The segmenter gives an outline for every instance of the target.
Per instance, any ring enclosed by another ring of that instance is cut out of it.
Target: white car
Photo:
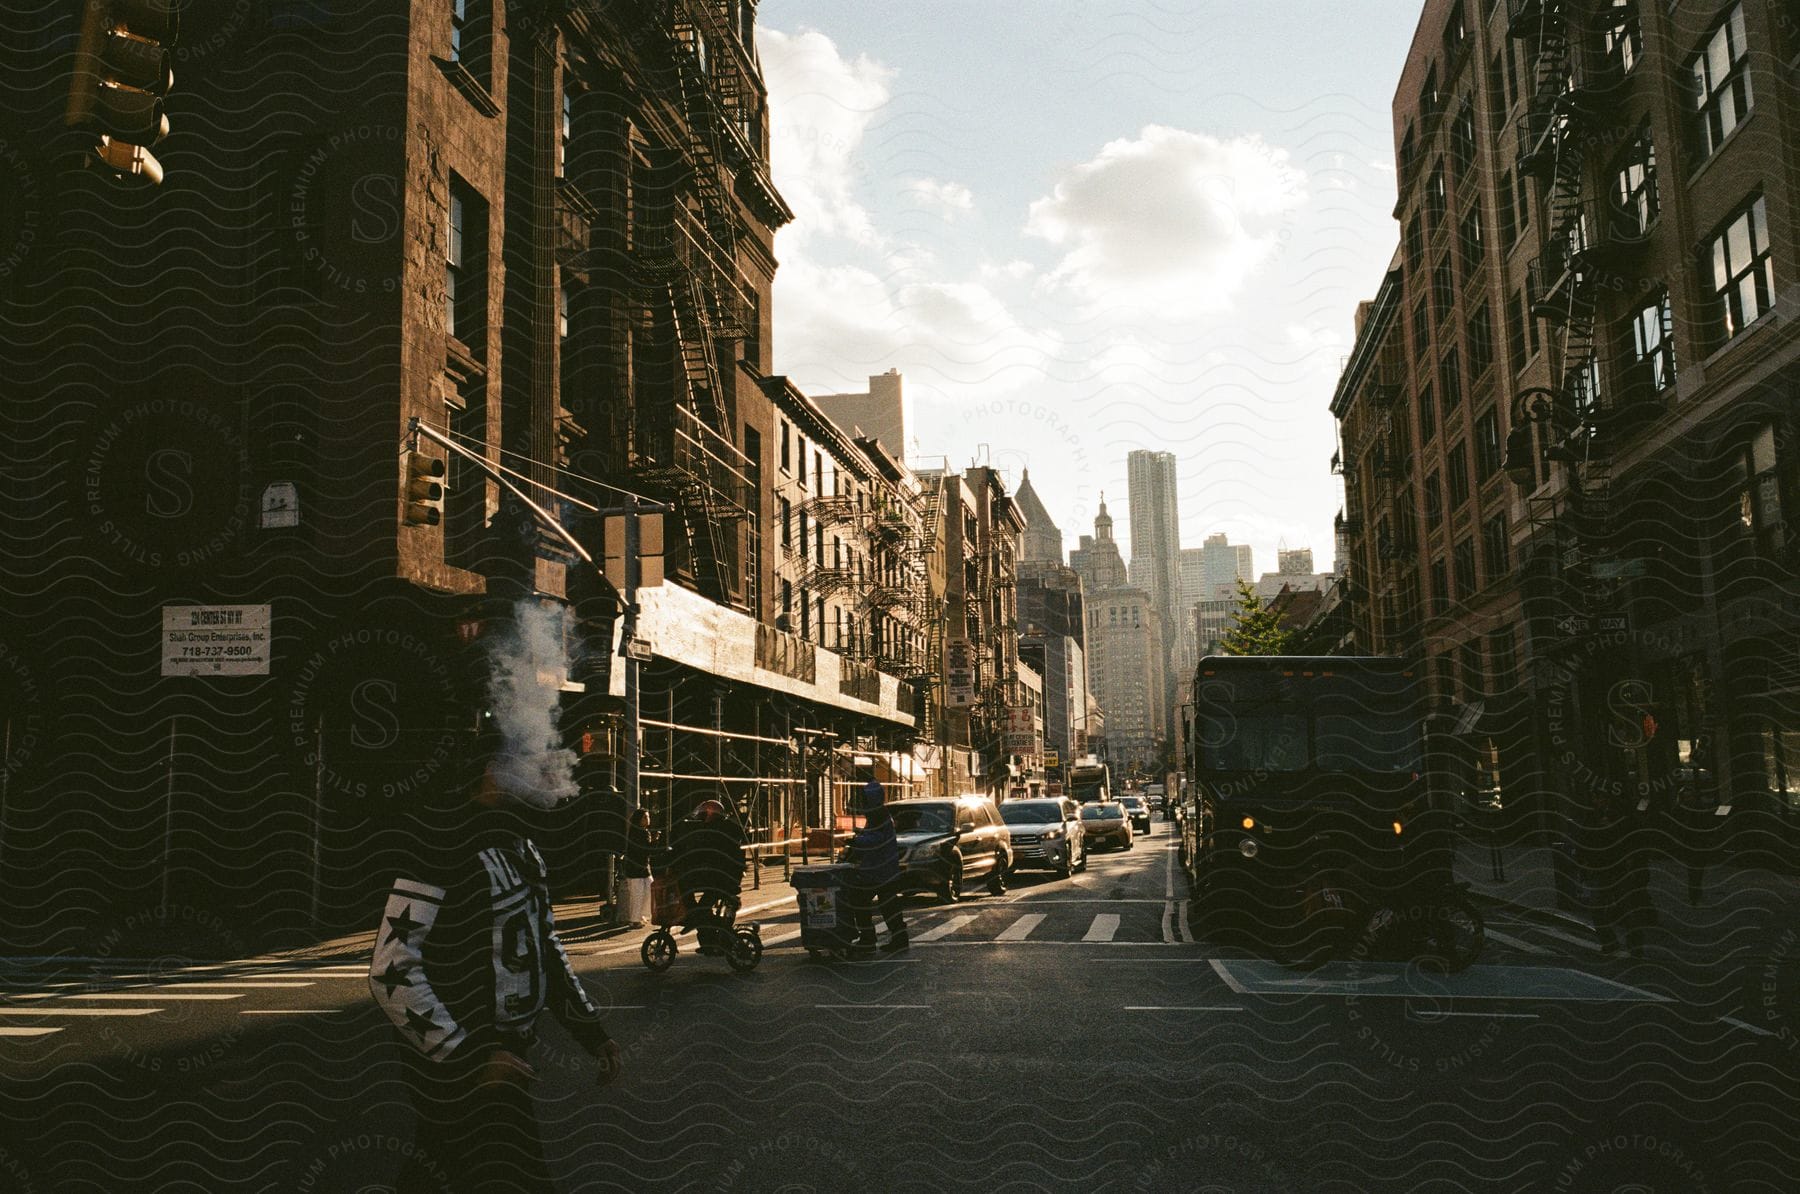
[[[1000,813],[1011,833],[1014,870],[1033,868],[1050,869],[1065,878],[1087,866],[1085,831],[1077,804],[1066,796],[1008,800],[1000,806]]]

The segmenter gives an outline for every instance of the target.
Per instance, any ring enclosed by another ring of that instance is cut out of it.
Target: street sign
[[[1558,633],[1565,637],[1578,637],[1591,633],[1592,627],[1592,621],[1587,615],[1566,615],[1556,620],[1555,625]]]
[[[1630,618],[1628,614],[1622,613],[1615,614],[1602,614],[1597,617],[1597,627],[1600,634],[1628,633],[1630,629]]]
[[[642,638],[633,638],[624,643],[623,656],[641,663],[651,662],[653,655],[653,644],[650,640]]]
[[[1059,751],[1052,749],[1047,749],[1044,755],[1044,765],[1048,768],[1058,767],[1060,763]]]
[[[971,645],[967,638],[950,639],[946,645],[946,704],[951,707],[968,707],[975,704],[976,688],[976,677]]]

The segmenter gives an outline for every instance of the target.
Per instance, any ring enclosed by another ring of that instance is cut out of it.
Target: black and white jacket
[[[376,937],[369,977],[371,994],[405,1040],[432,1062],[477,1058],[498,1047],[522,1052],[530,1044],[537,1015],[548,1006],[585,1048],[595,1053],[608,1039],[596,1008],[577,979],[556,932],[543,860],[531,840],[504,829],[477,834],[466,848],[448,852],[442,862],[395,878]]]

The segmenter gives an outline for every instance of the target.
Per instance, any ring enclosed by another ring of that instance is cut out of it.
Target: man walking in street
[[[873,926],[873,913],[878,909],[889,930],[889,940],[882,948],[889,952],[907,949],[909,945],[907,927],[901,912],[896,887],[901,871],[895,826],[878,781],[872,780],[863,789],[864,826],[850,839],[849,850],[855,869],[850,878],[853,917],[857,933],[856,949],[866,952],[875,946],[876,938]]]
[[[528,1059],[540,1011],[550,1010],[599,1064],[600,1085],[610,1083],[620,1072],[621,1056],[569,962],[554,925],[543,858],[523,830],[519,799],[496,783],[490,757],[477,753],[461,805],[436,810],[435,823],[423,826],[421,856],[392,883],[372,955],[369,990],[403,1042],[406,1082],[417,1117],[416,1148],[396,1182],[396,1191],[543,1191],[553,1189],[532,1102],[533,1069]]]

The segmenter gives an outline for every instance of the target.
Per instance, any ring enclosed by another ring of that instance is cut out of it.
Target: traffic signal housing
[[[178,29],[172,0],[85,0],[64,124],[97,136],[91,150],[98,161],[117,176],[141,178],[154,185],[163,181],[163,168],[147,147],[167,136],[170,126],[162,104],[173,83],[169,49]]]
[[[447,464],[443,459],[431,457],[413,448],[405,453],[405,500],[404,523],[415,526],[439,526],[443,520],[446,491]]]

